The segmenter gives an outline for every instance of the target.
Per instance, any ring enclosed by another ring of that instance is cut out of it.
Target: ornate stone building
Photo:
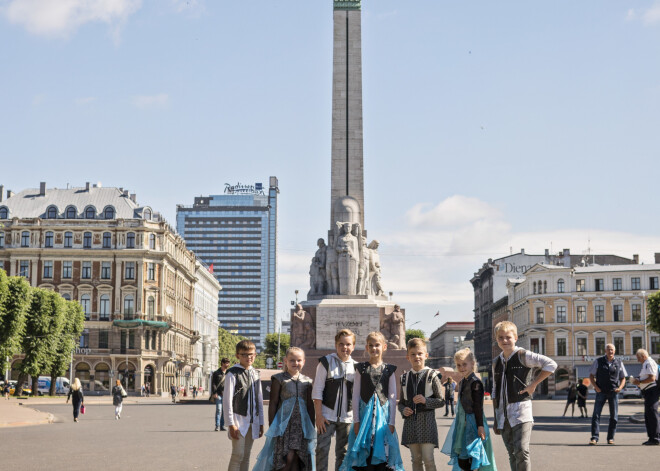
[[[28,189],[16,194],[8,191],[5,199],[0,197],[0,265],[8,274],[25,276],[32,285],[56,291],[66,298],[80,301],[85,312],[86,326],[73,360],[74,375],[80,378],[86,390],[105,394],[115,379],[121,379],[129,391],[137,391],[147,382],[152,393],[166,392],[173,381],[181,384],[201,366],[193,344],[200,338],[194,327],[194,287],[196,280],[195,256],[163,218],[150,207],[138,204],[135,195],[121,188],[102,188],[100,184],[68,189],[47,189],[43,182],[39,189]]]

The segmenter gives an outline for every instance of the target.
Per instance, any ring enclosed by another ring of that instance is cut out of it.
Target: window
[[[587,338],[581,337],[583,338],[578,338],[576,339],[577,351],[577,355],[580,356],[585,356],[588,354],[587,351]]]
[[[69,293],[66,293],[62,294],[62,296],[65,300],[70,301],[71,299],[71,295]]]
[[[67,248],[72,248],[73,242],[73,233],[71,232],[65,232],[64,239],[64,247]]]
[[[44,261],[43,264],[43,278],[52,278],[53,274],[53,262],[51,261]]]
[[[576,291],[581,292],[585,291],[585,280],[583,279],[579,279],[577,280],[576,281]]]
[[[152,350],[156,350],[156,331],[152,332],[152,343],[151,348]]]
[[[147,313],[149,316],[149,320],[153,320],[155,313],[155,301],[153,296],[149,296],[147,303]]]
[[[544,281],[543,284],[543,290],[544,294],[547,294],[547,281]],[[540,287],[539,288],[540,290]]]
[[[105,208],[103,214],[104,215],[104,219],[113,219],[115,215],[114,207],[108,206],[106,207]]]
[[[530,350],[534,353],[540,353],[539,348],[539,339],[537,338],[531,338],[530,341]]]
[[[99,306],[99,319],[107,321],[110,317],[110,299],[109,295],[105,294],[100,297]]]
[[[154,262],[150,262],[149,264],[148,262],[148,270],[147,277],[149,281],[154,281],[155,279],[155,264]]]
[[[641,321],[641,304],[632,304],[631,306],[632,320],[633,321]]]
[[[149,249],[155,250],[156,246],[156,237],[154,234],[150,234],[149,239]]]
[[[557,345],[557,356],[567,356],[567,339],[565,338],[558,338],[556,339]]]
[[[577,306],[577,322],[580,323],[586,323],[587,321],[586,310],[586,306]]]
[[[621,291],[622,289],[622,278],[614,278],[613,281],[613,285],[612,289],[615,291]]]
[[[632,353],[636,353],[638,350],[642,348],[642,337],[640,336],[633,336],[632,339]]]
[[[30,243],[30,232],[28,231],[23,231],[21,234],[21,247],[29,247]]]
[[[133,331],[131,331],[129,332],[128,341],[129,339],[128,348],[130,349],[134,349],[135,347],[135,336]]]
[[[649,289],[655,290],[659,289],[658,277],[650,277],[650,282]]]
[[[102,262],[101,269],[101,279],[110,279],[111,277],[111,262]]]
[[[71,279],[72,277],[72,262],[70,261],[66,261],[62,262],[62,278],[67,279]]]
[[[620,305],[616,304],[618,305],[613,305],[613,318],[614,322],[622,322],[623,320],[623,305]]]
[[[84,279],[91,279],[92,265],[91,261],[82,262],[82,267],[81,278]]]
[[[150,341],[149,343],[150,337],[150,331],[146,330],[148,331],[145,331],[145,349],[149,349],[149,347]]]
[[[92,233],[90,232],[86,232],[84,233],[83,244],[83,248],[91,248],[92,246]]]
[[[8,219],[8,208],[4,207],[0,207],[0,219]]]
[[[25,278],[29,278],[29,272],[30,272],[29,268],[30,262],[26,260],[21,260],[19,263],[19,274],[20,276]]]
[[[90,206],[85,209],[85,218],[88,219],[94,219],[96,216],[96,209],[92,206]]]
[[[111,243],[112,237],[110,232],[104,232],[103,235],[103,248],[111,248]]]
[[[604,337],[596,337],[595,340],[595,353],[597,356],[601,356],[605,354],[605,346],[606,342]]]
[[[650,340],[650,345],[651,349],[650,353],[653,354],[660,354],[660,337],[656,336],[652,336]]]
[[[46,218],[49,219],[56,219],[57,217],[57,208],[54,206],[49,206],[46,213]]]
[[[595,322],[605,322],[604,306],[602,305],[596,305],[595,308]]]
[[[533,294],[537,294],[537,283],[535,282],[533,282]]]
[[[559,323],[566,323],[567,317],[566,312],[567,314],[567,310],[566,306],[557,306],[556,309],[556,322]]]
[[[82,348],[89,348],[89,331],[85,330],[81,335],[80,337],[79,346]],[[81,379],[81,375],[76,370],[76,376],[80,377]]]
[[[4,247],[4,244],[5,236],[4,232],[0,232],[0,248]]]
[[[539,324],[543,324],[544,322],[544,308],[542,307],[537,307],[536,310],[536,323]]]
[[[640,290],[641,288],[641,282],[639,277],[632,277],[631,280],[631,289],[634,290]]]
[[[615,341],[613,341],[615,348],[615,352],[620,355],[622,355],[625,353],[624,344],[624,337],[620,336],[615,336],[613,340]]]
[[[83,309],[85,316],[85,320],[89,320],[90,316],[91,308],[91,300],[90,295],[85,294],[81,296],[80,303],[83,308]]]
[[[131,280],[135,278],[135,262],[126,262],[125,269],[125,279],[127,280]]]
[[[152,218],[152,213],[151,209],[148,208],[144,210],[143,214],[143,218],[146,220],[151,220]]]
[[[126,295],[124,299],[124,316],[131,319],[134,313],[134,300],[132,295]]]
[[[560,293],[564,293],[564,281],[563,279],[559,279],[557,282],[557,292]]]
[[[604,280],[602,279],[596,279],[595,282],[595,291],[604,291]]]
[[[135,248],[135,233],[131,232],[130,231],[127,235],[126,243],[126,247],[129,248]]]
[[[98,348],[101,349],[107,349],[108,347],[108,331],[106,330],[100,330],[99,333]]]
[[[53,246],[54,235],[53,232],[47,232],[45,233],[44,246],[46,248],[52,248]]]
[[[68,206],[65,212],[65,218],[68,219],[76,219],[77,215],[77,211],[75,207],[72,206]]]

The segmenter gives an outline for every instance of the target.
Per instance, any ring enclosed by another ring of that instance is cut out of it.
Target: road
[[[226,470],[231,449],[226,433],[213,431],[214,406],[202,401],[190,404],[172,404],[160,399],[125,405],[121,421],[114,420],[114,408],[106,402],[91,397],[86,399],[87,411],[78,424],[72,421],[71,406],[63,404],[43,404],[30,406],[55,415],[55,424],[0,429],[0,462],[9,469],[34,470],[38,469],[67,470],[74,468],[102,469],[179,470]],[[590,437],[590,419],[560,418],[564,403],[559,401],[535,401],[534,408],[536,419],[531,445],[532,461],[535,470],[552,470],[576,466],[599,470],[626,466],[652,469],[658,461],[660,447],[643,447],[639,445],[646,440],[644,425],[630,423],[627,417],[644,409],[641,402],[626,400],[620,405],[620,421],[615,446],[599,445],[595,447],[587,445]],[[497,463],[500,470],[508,470],[506,452],[500,437],[492,435]],[[438,412],[437,420],[442,444],[451,422]],[[446,469],[447,458],[436,449],[436,463],[439,470]],[[402,446],[402,453],[406,469],[411,469],[409,451]],[[252,457],[252,464],[263,443],[263,439],[256,442]],[[604,414],[601,424],[607,424],[608,417]],[[402,422],[397,417],[399,434]],[[605,428],[601,429],[601,437],[605,438]],[[493,410],[487,405],[487,412]]]

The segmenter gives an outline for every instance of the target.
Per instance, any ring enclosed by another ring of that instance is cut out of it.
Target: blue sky
[[[385,288],[407,309],[408,318],[429,333],[447,320],[471,320],[473,305],[470,278],[483,262],[525,248],[528,253],[569,248],[578,255],[587,250],[630,256],[636,252],[648,264],[660,247],[660,222],[657,218],[660,106],[660,1],[457,2],[434,0],[363,0],[363,70],[366,191],[366,224],[370,237],[380,239]],[[295,289],[307,293],[309,264],[318,237],[326,236],[329,206],[332,44],[332,4],[330,0],[253,1],[169,0],[0,0],[0,61],[2,68],[0,99],[0,184],[15,191],[47,181],[49,187],[82,186],[87,181],[128,188],[174,223],[175,204],[190,204],[195,196],[222,192],[225,183],[266,181],[274,174],[280,181],[278,312],[284,314]]]

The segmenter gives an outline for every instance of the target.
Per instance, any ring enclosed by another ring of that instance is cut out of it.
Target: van
[[[48,395],[50,392],[51,381],[51,377],[45,376],[38,376],[38,395]],[[70,385],[69,379],[65,377],[57,377],[56,380],[56,384],[55,393],[65,395],[69,393]]]

